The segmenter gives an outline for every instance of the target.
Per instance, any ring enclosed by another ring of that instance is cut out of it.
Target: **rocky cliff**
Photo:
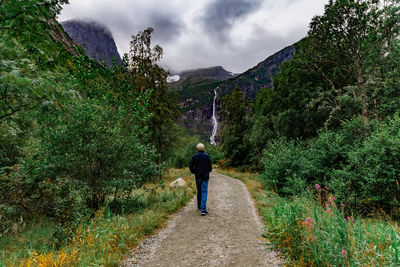
[[[216,106],[217,114],[220,108],[221,97],[232,92],[237,85],[245,94],[247,99],[254,100],[259,90],[263,88],[270,88],[273,84],[273,76],[278,73],[280,67],[283,62],[289,60],[293,57],[295,50],[293,46],[289,46],[276,53],[249,70],[233,78],[221,82],[213,88],[209,88],[205,93],[208,97],[206,102],[202,103],[193,98],[189,98],[181,102],[180,104],[183,111],[182,122],[189,131],[194,134],[198,134],[205,138],[210,137],[212,130],[212,124],[211,120],[213,108],[213,102],[214,90],[216,87],[219,95],[216,101]]]
[[[84,47],[86,55],[92,58],[96,61],[100,63],[104,60],[110,68],[113,64],[113,59],[114,57],[119,65],[121,62],[121,58],[117,50],[117,47],[110,31],[104,26],[97,23],[91,21],[73,20],[67,20],[69,21],[60,22],[65,32],[71,37],[73,41],[79,45]]]

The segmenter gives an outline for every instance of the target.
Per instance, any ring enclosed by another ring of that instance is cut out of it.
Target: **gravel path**
[[[262,224],[257,214],[254,204],[246,187],[241,181],[213,172],[210,177],[207,207],[209,215],[201,217],[197,208],[195,198],[180,212],[175,215],[168,223],[167,227],[141,243],[132,253],[131,258],[123,262],[122,266],[231,266],[282,266],[277,253],[266,246],[267,241],[262,238]]]

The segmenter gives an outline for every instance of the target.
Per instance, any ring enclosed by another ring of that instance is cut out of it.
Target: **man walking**
[[[207,153],[204,152],[204,145],[200,142],[196,147],[198,152],[193,156],[189,166],[191,172],[195,174],[196,183],[197,191],[197,201],[198,209],[201,210],[201,215],[204,216],[208,214],[206,207],[207,198],[208,190],[209,174],[212,170],[212,167],[210,157]]]

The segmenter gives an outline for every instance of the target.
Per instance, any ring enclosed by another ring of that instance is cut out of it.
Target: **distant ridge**
[[[203,68],[188,70],[178,73],[182,80],[190,77],[195,78],[197,77],[202,78],[206,78],[218,80],[223,81],[231,78],[235,75],[226,70],[221,66],[214,66],[216,67]]]

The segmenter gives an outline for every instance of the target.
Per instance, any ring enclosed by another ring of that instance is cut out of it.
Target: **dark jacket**
[[[211,162],[210,157],[208,154],[203,151],[200,151],[194,155],[193,156],[189,166],[191,172],[194,173],[197,179],[208,180],[209,178],[209,174],[212,170],[212,166]]]

